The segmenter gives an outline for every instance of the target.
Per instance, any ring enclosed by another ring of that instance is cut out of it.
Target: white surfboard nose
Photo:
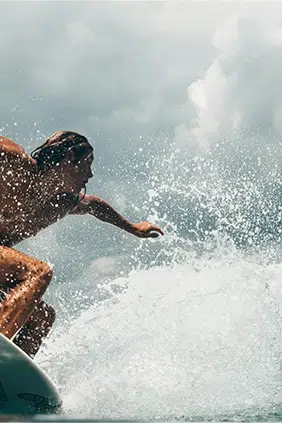
[[[27,356],[24,352],[5,337],[0,334],[0,414],[27,414],[31,415],[38,414],[53,414],[58,412],[63,404],[59,393],[54,385],[45,374],[34,362],[31,358]]]

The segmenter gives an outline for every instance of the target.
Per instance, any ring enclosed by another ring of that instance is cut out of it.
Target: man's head
[[[51,170],[54,177],[59,176],[63,185],[70,186],[70,191],[78,191],[87,183],[89,178],[93,176],[91,170],[91,165],[93,161],[93,149],[86,137],[71,131],[60,131],[55,133],[42,145],[35,150],[31,155],[36,161],[37,168],[43,175],[47,172]]]

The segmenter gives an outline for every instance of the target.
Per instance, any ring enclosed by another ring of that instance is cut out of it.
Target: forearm
[[[134,224],[131,223],[116,211],[105,201],[96,196],[86,195],[78,204],[72,211],[71,214],[90,214],[102,221],[109,223],[129,232],[132,233],[134,232]]]

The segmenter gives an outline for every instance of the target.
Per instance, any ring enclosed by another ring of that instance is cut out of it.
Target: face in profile
[[[79,193],[81,190],[93,175],[91,168],[94,159],[92,146],[88,145],[90,146],[82,152],[79,156],[75,151],[70,150],[66,155],[65,159],[61,163],[59,167],[61,169],[57,169],[61,174],[62,182],[64,186],[64,189],[66,192]]]
[[[92,146],[90,150],[90,147],[87,152],[87,155],[83,155],[79,157],[75,157],[73,153],[70,152],[72,156],[70,160],[69,169],[69,176],[74,189],[75,190],[80,191],[93,175],[91,168],[94,159]]]

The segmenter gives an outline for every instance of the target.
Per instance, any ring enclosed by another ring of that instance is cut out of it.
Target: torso
[[[0,136],[0,245],[12,246],[21,241],[27,238],[35,235],[41,230],[51,225],[61,219],[73,209],[77,202],[77,196],[73,194],[60,193],[48,199],[42,192],[35,180],[35,165],[31,158],[19,147],[14,143],[6,138]]]
[[[72,194],[61,194],[46,202],[38,205],[34,205],[34,207],[27,210],[22,209],[21,211],[15,209],[9,209],[11,210],[10,214],[0,214],[0,245],[12,246],[27,238],[34,236],[41,230],[57,222],[67,215],[73,208],[76,204],[77,200]]]

